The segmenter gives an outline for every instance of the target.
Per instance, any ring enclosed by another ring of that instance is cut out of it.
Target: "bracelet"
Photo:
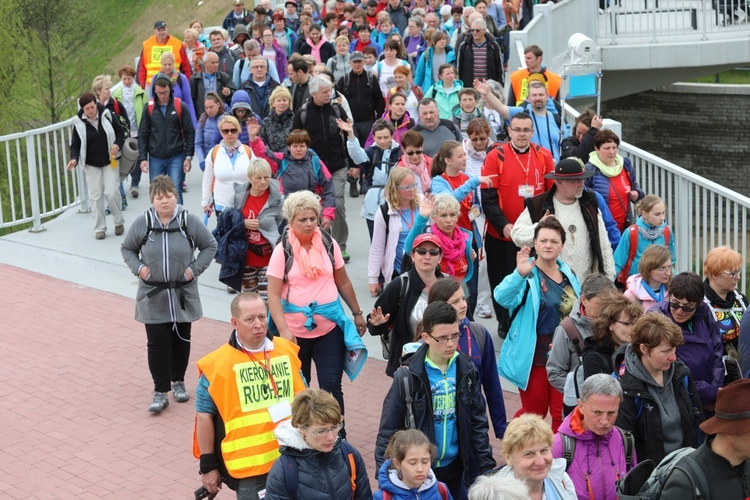
[[[361,310],[355,312],[354,311],[352,312],[353,316],[358,316],[363,315],[363,311]]]

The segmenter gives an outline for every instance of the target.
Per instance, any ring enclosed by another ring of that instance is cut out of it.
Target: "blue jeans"
[[[344,415],[344,406],[342,386],[342,380],[346,350],[343,331],[337,325],[325,335],[311,339],[297,338],[297,342],[300,348],[298,356],[301,362],[302,373],[309,384],[311,376],[312,361],[315,362],[319,388],[331,393],[340,405],[342,415]]]
[[[185,159],[184,155],[177,155],[167,158],[157,158],[149,155],[149,181],[151,182],[157,176],[162,174],[167,175],[172,179],[176,186],[178,194],[178,204],[183,204],[182,187],[185,176],[183,169],[183,164]]]

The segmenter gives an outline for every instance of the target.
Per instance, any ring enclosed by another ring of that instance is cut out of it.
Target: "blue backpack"
[[[285,487],[290,499],[294,500],[298,485],[298,472],[296,459],[287,455],[283,454],[280,457],[283,468]],[[354,456],[354,448],[346,441],[342,440],[340,443],[340,449],[349,472],[351,488],[352,493],[350,498],[353,499],[356,489],[356,464]]]

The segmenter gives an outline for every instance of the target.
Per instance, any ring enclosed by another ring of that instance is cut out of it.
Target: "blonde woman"
[[[288,89],[283,86],[278,86],[273,90],[269,99],[270,113],[263,121],[260,132],[260,137],[264,144],[274,152],[282,152],[287,146],[287,139],[292,129],[292,126],[294,114],[292,108],[292,98]]]

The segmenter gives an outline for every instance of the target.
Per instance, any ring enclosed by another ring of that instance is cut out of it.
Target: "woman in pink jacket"
[[[660,245],[650,245],[644,252],[638,264],[639,273],[629,277],[627,281],[627,287],[624,293],[629,300],[641,304],[645,312],[654,305],[669,298],[668,288],[672,275],[672,258],[667,247]]]
[[[382,285],[379,281],[379,276],[383,275],[386,285],[394,277],[401,273],[401,265],[404,252],[404,242],[414,222],[417,212],[417,185],[414,173],[409,169],[401,167],[394,167],[391,171],[384,190],[386,201],[375,214],[373,235],[368,262],[368,275],[369,289],[372,296],[378,296],[382,290]]]

